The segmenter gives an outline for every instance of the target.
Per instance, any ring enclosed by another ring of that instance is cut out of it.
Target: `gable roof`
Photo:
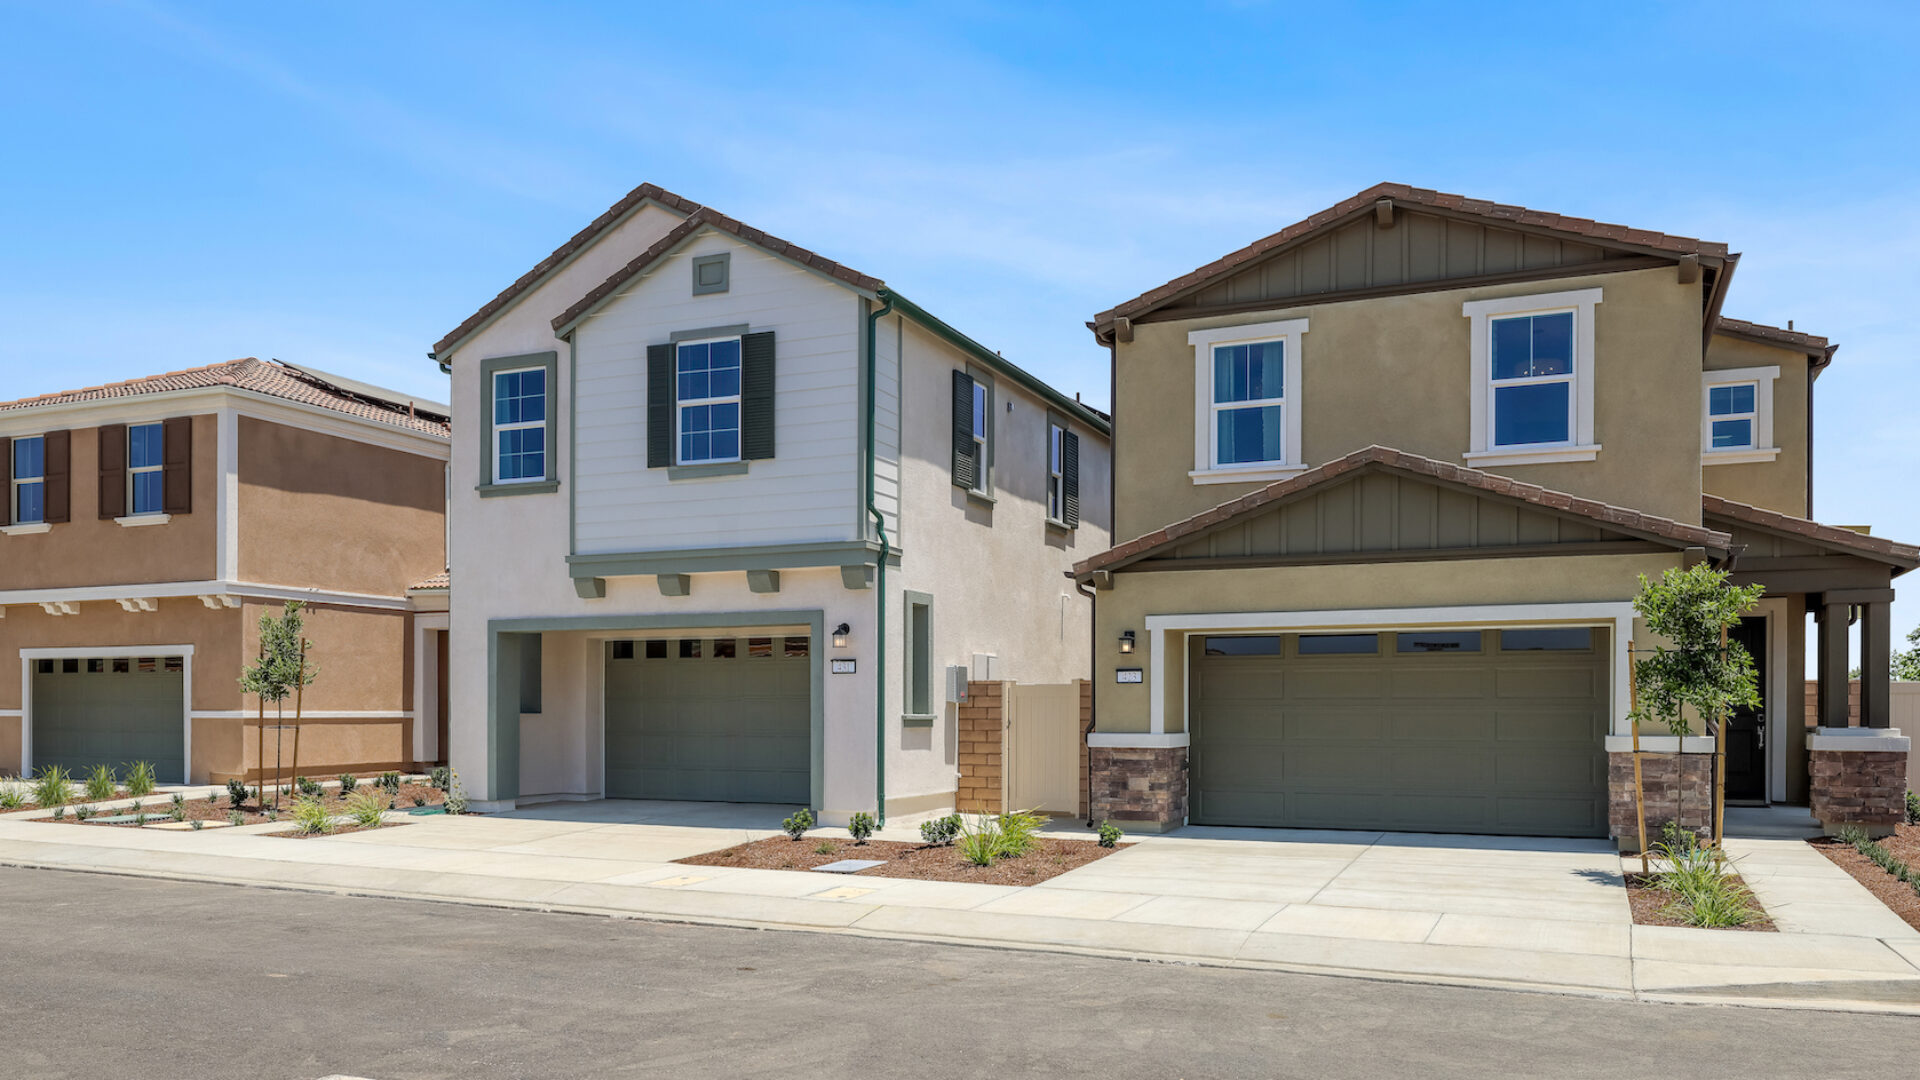
[[[1119,545],[1074,565],[1072,576],[1083,579],[1095,571],[1117,569],[1274,504],[1368,470],[1382,470],[1494,496],[1592,521],[1611,531],[1682,548],[1699,546],[1723,555],[1732,539],[1728,534],[1516,481],[1507,477],[1374,444]]]
[[[708,207],[700,208],[551,321],[556,336],[564,338],[580,320],[609,300],[624,286],[642,276],[701,230],[710,228],[868,293],[876,293],[885,285],[882,280],[852,269],[797,245],[754,228]]]
[[[1814,545],[1895,565],[1904,571],[1920,568],[1920,547],[1832,526],[1708,494],[1703,494],[1703,512],[1761,530],[1783,534]]]
[[[684,216],[701,209],[699,204],[650,183],[643,183],[631,191],[439,340],[430,353],[430,357],[441,358],[474,332],[516,302],[550,274],[561,268],[605,233],[650,201]]]
[[[186,390],[225,387],[334,411],[345,415],[445,439],[451,433],[448,416],[421,406],[429,404],[405,395],[355,383],[358,390],[328,382],[314,374],[277,362],[245,358],[231,361],[81,389],[61,391],[0,404],[0,412],[91,401],[106,401]]]
[[[1370,210],[1383,201],[1479,219],[1490,223],[1528,227],[1569,235],[1613,246],[1677,258],[1691,254],[1715,261],[1727,258],[1727,244],[1567,216],[1396,183],[1381,183],[1095,316],[1093,326],[1103,328],[1119,317],[1135,318],[1180,296],[1245,267],[1351,216]]]

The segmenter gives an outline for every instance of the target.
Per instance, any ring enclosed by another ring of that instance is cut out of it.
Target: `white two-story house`
[[[452,761],[481,809],[560,799],[626,798],[807,804],[829,823],[866,810],[899,819],[946,811],[956,804],[958,696],[973,677],[1050,684],[1083,678],[1090,664],[1091,603],[1067,576],[1073,564],[1109,546],[1109,422],[867,276],[651,185],[640,186],[444,338],[431,355],[452,373],[454,401],[450,672]]]

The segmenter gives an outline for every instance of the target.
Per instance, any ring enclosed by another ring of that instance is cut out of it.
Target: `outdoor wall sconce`
[[[1124,654],[1132,654],[1135,649],[1136,639],[1134,630],[1129,629],[1121,632],[1119,639],[1119,653]]]
[[[832,632],[832,646],[837,649],[844,649],[848,647],[850,636],[850,624],[843,622],[836,626]]]

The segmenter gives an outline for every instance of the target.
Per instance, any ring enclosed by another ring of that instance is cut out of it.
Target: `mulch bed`
[[[183,809],[186,821],[198,820],[227,822],[234,808],[223,791],[215,803],[209,803],[204,796],[186,799]],[[443,804],[444,795],[429,785],[418,783],[402,783],[395,801],[398,810],[415,809],[414,797],[424,799],[429,806]],[[170,820],[171,798],[162,796],[148,796],[139,810],[148,814],[150,822]],[[322,798],[323,804],[334,813],[343,813],[346,801],[335,788],[327,788]],[[269,820],[262,808],[248,802],[241,809],[245,824],[259,824]],[[83,799],[68,804],[68,813],[58,820],[48,818],[36,819],[57,824],[100,824],[95,821],[79,822],[73,815],[73,807],[92,804]],[[282,794],[278,822],[291,823],[292,805],[297,796]],[[136,812],[130,808],[97,811],[98,816],[114,816]],[[355,792],[368,790],[370,785],[363,782]],[[371,785],[384,798],[388,798],[384,790]],[[270,809],[273,801],[270,792],[267,802]]]
[[[1920,930],[1920,892],[1889,874],[1849,844],[1834,838],[1823,838],[1808,841],[1818,851],[1852,876],[1891,910],[1911,926]],[[1880,843],[1909,866],[1920,867],[1920,825],[1899,824],[1894,835],[1878,839]]]
[[[1651,878],[1635,873],[1625,875],[1634,924],[1640,925],[1683,927],[1691,926],[1683,918],[1667,912],[1668,908],[1675,903],[1676,897],[1673,892],[1653,886]],[[1760,918],[1741,926],[1709,928],[1755,932],[1777,932],[1777,928],[1756,898],[1752,906],[1761,912]],[[1735,880],[1739,880],[1738,874],[1730,874]]]
[[[884,864],[848,876],[873,876],[1020,886],[1036,884],[1104,857],[1128,845],[1104,849],[1095,841],[1040,838],[1036,850],[1022,857],[997,859],[991,866],[981,867],[969,862],[953,847],[875,840],[860,845],[849,839],[805,838],[799,841],[778,836],[675,861],[681,864],[803,871],[843,859],[885,860]],[[823,845],[831,845],[831,852],[816,851]]]
[[[295,839],[315,839],[333,836],[337,837],[344,834],[403,826],[412,823],[405,821],[389,821],[377,826],[368,827],[355,824],[342,824],[335,827],[331,832],[319,833],[304,833],[295,828],[288,831],[279,831],[261,834],[266,836]],[[283,817],[282,822],[288,820]]]

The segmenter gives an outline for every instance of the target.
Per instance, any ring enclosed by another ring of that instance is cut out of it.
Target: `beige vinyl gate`
[[[1071,815],[1078,813],[1080,757],[1080,692],[1077,684],[1026,684],[1008,683],[1005,692],[1006,725],[1004,774],[1007,782],[1005,808],[1012,810],[1030,810]]]

